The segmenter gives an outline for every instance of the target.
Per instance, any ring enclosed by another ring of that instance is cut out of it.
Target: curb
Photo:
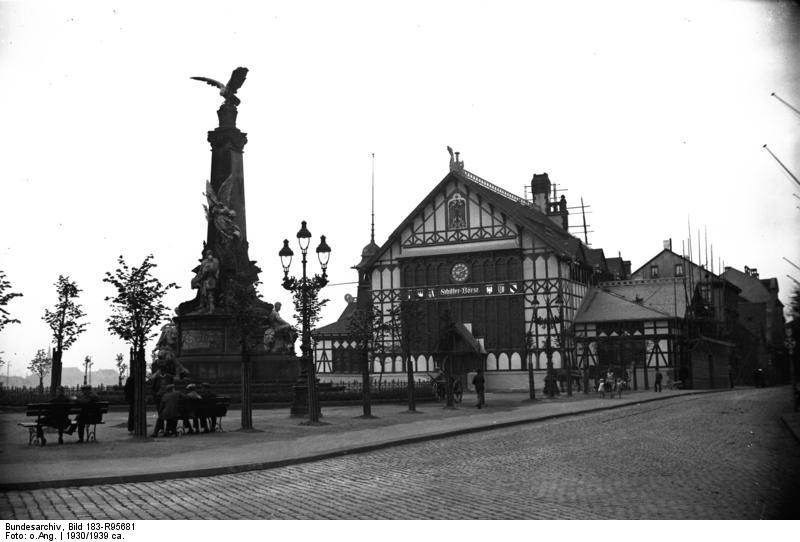
[[[781,415],[780,419],[785,428],[791,433],[798,443],[800,443],[800,424],[796,421],[792,421],[785,415]]]
[[[453,430],[446,430],[435,433],[408,437],[293,458],[238,465],[187,470],[78,479],[68,479],[49,481],[21,482],[0,483],[0,492],[40,489],[106,485],[149,482],[199,477],[207,477],[271,469],[314,462],[343,456],[366,453],[398,446],[423,442],[528,424],[634,406],[648,403],[710,393],[730,391],[727,389],[690,392],[675,396],[654,397],[630,403],[591,408],[584,410],[547,415],[481,425]]]

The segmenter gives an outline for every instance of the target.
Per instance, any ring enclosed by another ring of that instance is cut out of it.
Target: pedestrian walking
[[[482,368],[477,368],[477,374],[473,378],[472,382],[475,387],[477,395],[477,408],[480,409],[486,405],[485,400],[485,378]]]
[[[657,392],[661,392],[662,390],[662,384],[663,376],[659,369],[658,368],[656,369],[655,378],[654,391]]]
[[[605,398],[605,381],[602,377],[599,381],[598,387],[597,388],[597,392],[600,394],[601,398]]]

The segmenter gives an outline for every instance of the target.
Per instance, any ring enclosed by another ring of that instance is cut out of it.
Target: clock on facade
[[[453,265],[451,269],[451,278],[456,282],[465,282],[469,276],[469,268],[464,262],[460,262]]]

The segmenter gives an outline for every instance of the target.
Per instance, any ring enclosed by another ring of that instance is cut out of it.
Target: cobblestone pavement
[[[767,388],[686,397],[680,400],[647,404],[386,449],[381,451],[256,472],[161,482],[8,492],[0,496],[0,516],[7,519],[433,519],[749,519],[797,518],[800,514],[800,445],[777,419],[786,401],[776,390]]]

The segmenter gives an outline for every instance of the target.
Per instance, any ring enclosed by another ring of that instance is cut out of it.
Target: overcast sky
[[[188,78],[199,75],[226,81],[237,65],[251,70],[241,90],[238,125],[248,136],[244,162],[250,256],[260,264],[264,299],[285,302],[284,317],[292,316],[290,297],[282,288],[278,251],[284,238],[293,240],[302,218],[316,238],[324,233],[333,250],[329,272],[332,283],[353,282],[361,249],[369,241],[371,153],[375,153],[376,239],[379,245],[448,171],[447,144],[460,151],[467,170],[521,196],[533,173],[548,172],[552,181],[567,191],[569,205],[589,204],[590,245],[631,260],[634,270],[659,251],[669,237],[678,252],[691,227],[708,233],[715,264],[757,267],[763,277],[778,277],[784,304],[800,272],[781,258],[800,261],[800,189],[761,146],[765,143],[796,175],[800,175],[800,116],[769,95],[773,92],[800,109],[800,8],[796,2],[299,2],[0,2],[0,176],[5,196],[0,221],[0,267],[21,297],[7,307],[23,323],[7,326],[0,335],[0,347],[14,374],[24,375],[30,359],[50,342],[50,332],[40,316],[57,301],[53,284],[61,273],[78,282],[90,327],[64,356],[64,365],[78,367],[91,354],[96,368],[113,368],[115,354],[129,349],[106,331],[107,295],[114,293],[102,279],[121,253],[131,265],[154,253],[157,277],[183,286],[166,300],[172,307],[195,296],[189,284],[206,232],[202,192],[211,167],[206,132],[214,128],[221,99],[213,88]],[[354,284],[326,288],[331,303],[322,323],[335,320]]]

